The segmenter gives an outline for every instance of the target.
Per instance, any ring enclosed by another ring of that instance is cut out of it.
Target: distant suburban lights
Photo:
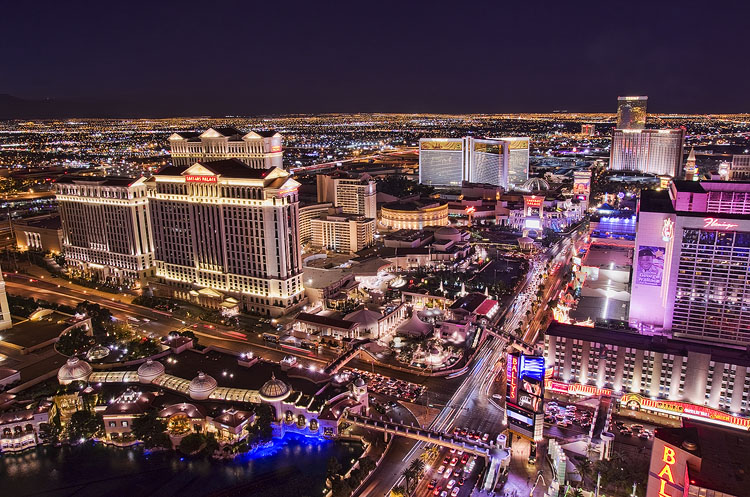
[[[704,218],[703,220],[705,224],[703,228],[706,229],[711,228],[724,230],[736,228],[738,227],[738,224],[726,222],[715,218]]]

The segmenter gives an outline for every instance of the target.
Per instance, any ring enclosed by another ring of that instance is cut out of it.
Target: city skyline
[[[336,112],[416,112],[459,113],[532,112],[567,110],[578,112],[615,111],[611,95],[649,95],[653,112],[750,112],[741,78],[718,77],[717,70],[729,68],[742,57],[742,26],[748,7],[706,10],[700,3],[681,2],[678,7],[631,2],[630,11],[645,10],[636,23],[631,16],[617,16],[608,6],[585,2],[538,6],[488,4],[453,12],[435,5],[383,4],[350,7],[289,4],[282,15],[271,5],[226,4],[213,16],[192,15],[206,6],[190,1],[175,5],[126,5],[95,9],[47,3],[33,9],[19,2],[7,6],[3,18],[5,66],[11,69],[0,74],[0,93],[23,99],[56,101],[52,114],[75,116],[108,116],[247,115]],[[5,96],[0,107],[24,106]],[[720,49],[707,40],[721,40]]]

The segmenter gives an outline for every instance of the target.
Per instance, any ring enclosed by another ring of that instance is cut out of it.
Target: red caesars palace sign
[[[197,183],[217,183],[217,176],[201,175],[186,175],[185,178],[186,182]]]

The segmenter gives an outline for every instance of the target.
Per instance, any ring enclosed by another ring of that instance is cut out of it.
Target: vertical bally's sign
[[[659,438],[655,439],[649,472],[648,484],[646,497],[684,497],[689,487],[689,481],[688,460],[694,460],[698,465],[700,460],[696,455],[671,446]]]

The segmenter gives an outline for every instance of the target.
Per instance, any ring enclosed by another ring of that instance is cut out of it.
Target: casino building
[[[631,325],[645,332],[671,331],[674,336],[696,340],[750,345],[750,200],[750,182],[691,181],[673,181],[667,192],[644,191],[641,196],[636,237],[636,256],[629,321]]]
[[[128,286],[139,286],[145,278],[154,274],[154,245],[151,236],[145,178],[136,179],[116,177],[87,177],[64,176],[55,183],[56,198],[59,206],[62,230],[62,246],[68,266],[79,270],[82,274],[95,276],[102,280]]]
[[[244,310],[278,317],[304,303],[299,239],[298,184],[281,168],[256,169],[235,158],[226,160],[197,162],[189,166],[167,166],[147,181],[149,206],[155,248],[156,281],[153,286],[155,293],[191,300],[206,306],[218,308],[233,302]]]
[[[656,430],[649,468],[646,497],[739,497],[748,495],[748,486],[746,476],[750,471],[750,446],[748,436],[734,431],[706,426],[698,423],[687,424],[682,428],[660,428]]]
[[[264,131],[244,133],[234,128],[210,128],[203,132],[184,132],[174,133],[168,138],[171,150],[172,164],[178,166],[188,166],[199,161],[208,161],[235,158],[239,159],[252,168],[263,169],[274,167],[282,168],[282,136],[274,131]]]
[[[440,187],[460,187],[463,182],[480,183],[503,187],[507,190],[515,186],[519,186],[528,179],[529,159],[529,137],[499,138],[477,138],[468,136],[461,138],[421,138],[419,144],[419,183]]]

